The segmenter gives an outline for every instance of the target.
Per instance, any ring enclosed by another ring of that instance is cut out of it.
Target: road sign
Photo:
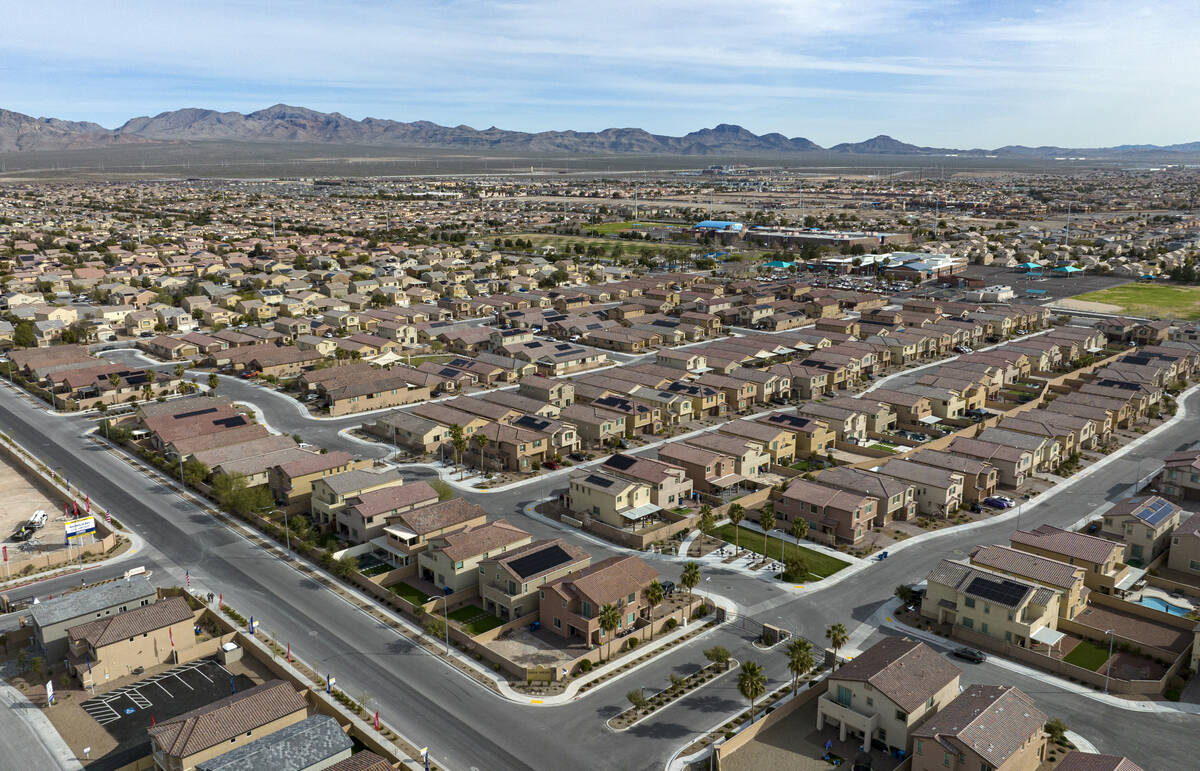
[[[92,516],[87,516],[69,520],[65,524],[65,533],[68,538],[95,532],[95,518]]]

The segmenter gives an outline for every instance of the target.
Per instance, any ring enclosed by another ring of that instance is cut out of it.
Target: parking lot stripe
[[[173,675],[176,679],[190,690],[195,690],[191,685],[178,674]]]

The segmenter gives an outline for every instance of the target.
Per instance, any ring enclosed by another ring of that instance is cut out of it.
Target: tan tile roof
[[[1039,583],[1066,589],[1073,587],[1078,582],[1082,583],[1084,568],[1004,546],[995,545],[979,546],[972,553],[970,559],[973,564],[1030,579]]]
[[[140,606],[130,610],[73,627],[66,630],[71,641],[84,640],[94,648],[99,648],[117,641],[133,637],[192,619],[193,614],[183,597],[168,597],[146,606]]]
[[[631,593],[636,593],[651,582],[657,579],[657,571],[644,561],[634,555],[624,556],[616,555],[557,580],[553,583],[570,593],[588,598],[597,605],[616,602]]]
[[[1018,547],[1022,545],[1038,548],[1055,553],[1077,558],[1092,563],[1104,563],[1113,556],[1114,550],[1120,548],[1119,544],[1097,537],[1065,530],[1044,523],[1031,531],[1015,531],[1010,538],[1012,544]]]
[[[346,759],[326,768],[326,771],[393,771],[391,764],[380,756],[368,750],[363,750]]]
[[[1125,757],[1073,751],[1064,758],[1056,767],[1057,771],[1143,771],[1142,768]]]
[[[148,730],[149,735],[166,754],[173,757],[185,758],[252,730],[306,708],[305,698],[289,684],[279,680],[271,680],[244,691],[159,723]]]
[[[982,758],[993,767],[1000,767],[1032,737],[1038,735],[1047,719],[1046,715],[1036,708],[1028,696],[1014,687],[998,685],[971,685],[949,704],[922,724],[912,733],[913,737],[931,739],[954,751],[969,750]]]
[[[425,481],[417,481],[409,484],[384,488],[363,493],[348,500],[348,506],[352,508],[360,515],[366,518],[388,511],[424,504],[435,503],[440,495]]]
[[[868,683],[906,712],[912,712],[961,675],[960,670],[930,647],[918,641],[900,637],[889,637],[874,645],[830,675],[831,680],[859,681]]]
[[[503,519],[499,519],[481,526],[469,528],[441,537],[445,544],[440,550],[452,561],[461,561],[477,555],[485,554],[530,538],[530,534]]]
[[[414,509],[388,518],[388,522],[398,522],[405,526],[412,532],[422,535],[458,525],[480,517],[486,517],[486,510],[479,505],[470,503],[460,498],[457,498]]]

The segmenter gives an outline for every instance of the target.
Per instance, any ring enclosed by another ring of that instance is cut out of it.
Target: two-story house
[[[427,548],[417,554],[418,572],[421,578],[451,592],[459,592],[479,585],[480,563],[484,560],[527,545],[533,540],[531,535],[503,519],[499,519],[488,523],[430,537]]]
[[[539,613],[538,593],[540,586],[590,565],[591,559],[587,552],[561,539],[535,541],[524,546],[509,549],[498,556],[489,556],[479,560],[478,566],[480,594],[485,610],[506,621]]]
[[[1135,497],[1118,502],[1103,515],[1102,536],[1126,544],[1128,558],[1144,565],[1155,559],[1169,547],[1172,532],[1179,526],[1182,514],[1180,507],[1156,495]]]
[[[616,555],[545,584],[539,590],[539,615],[541,627],[564,638],[595,646],[606,644],[611,638],[600,625],[599,617],[601,609],[608,605],[616,607],[620,615],[619,624],[613,636],[623,635],[627,631],[637,628],[639,620],[649,621],[650,607],[646,604],[644,593],[647,586],[658,579],[657,571],[639,557]]]

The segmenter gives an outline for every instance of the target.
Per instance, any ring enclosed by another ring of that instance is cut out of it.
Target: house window
[[[553,624],[556,629],[561,629],[561,622],[559,618],[554,616],[553,620]]]
[[[974,608],[976,604],[974,598],[966,597],[964,602],[965,606],[970,608]]]
[[[962,617],[962,626],[963,626],[969,629],[973,628],[974,624],[972,619],[968,617]]]
[[[907,721],[908,716],[904,711],[900,710],[896,710],[895,715],[896,720],[903,723]]]
[[[870,695],[866,697],[866,702],[867,706],[873,706],[873,699]]]

